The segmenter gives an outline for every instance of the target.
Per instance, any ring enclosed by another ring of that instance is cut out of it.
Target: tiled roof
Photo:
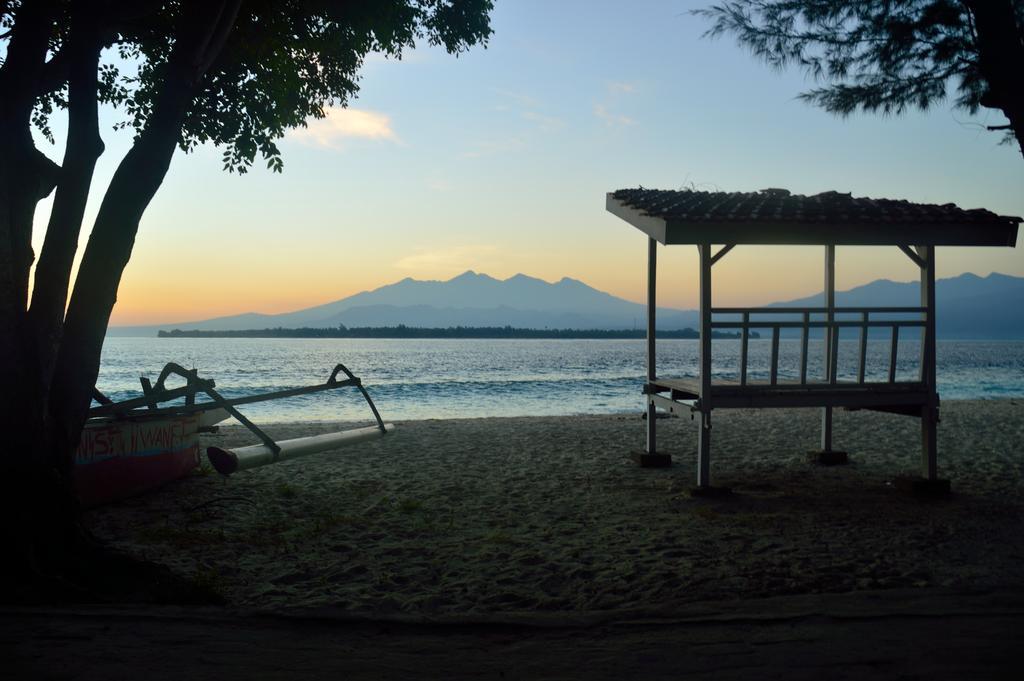
[[[795,195],[784,189],[767,189],[756,192],[723,192],[654,190],[641,188],[614,191],[613,198],[651,217],[690,223],[732,223],[768,222],[772,223],[865,224],[924,225],[948,224],[973,225],[1003,225],[1021,223],[1020,217],[1001,216],[984,209],[964,210],[951,203],[941,205],[913,203],[903,200],[855,198],[848,194],[829,192],[809,196]]]

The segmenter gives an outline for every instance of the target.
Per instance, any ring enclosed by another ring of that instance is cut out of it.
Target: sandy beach
[[[919,437],[916,419],[868,412],[837,412],[835,444],[851,453],[850,465],[824,468],[805,459],[817,440],[818,414],[815,410],[720,411],[715,418],[713,480],[735,489],[731,499],[694,499],[687,494],[695,479],[695,423],[682,417],[659,421],[660,442],[675,460],[671,469],[640,469],[628,457],[642,446],[644,429],[639,415],[428,420],[399,423],[396,433],[380,440],[222,478],[208,469],[154,493],[87,512],[86,522],[100,537],[129,552],[167,565],[216,589],[235,607],[275,612],[312,611],[439,620],[496,616],[558,617],[573,614],[665,615],[696,602],[728,602],[785,595],[928,588],[981,591],[1024,585],[1024,400],[944,402],[939,433],[939,475],[952,480],[953,496],[932,502],[905,495],[890,484],[896,474],[917,472]],[[277,439],[335,430],[340,424],[277,424],[266,428]],[[250,433],[232,425],[205,439],[222,447],[253,443]]]

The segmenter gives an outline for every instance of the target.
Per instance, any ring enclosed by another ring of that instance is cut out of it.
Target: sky
[[[241,177],[221,170],[221,150],[209,146],[175,156],[164,184],[143,217],[131,261],[124,273],[111,325],[189,321],[242,312],[280,313],[324,303],[404,279],[447,279],[470,269],[503,279],[521,273],[551,281],[571,277],[632,301],[646,299],[646,235],[605,211],[605,193],[624,187],[745,191],[779,186],[804,195],[833,190],[865,196],[986,208],[1000,214],[1024,216],[1024,157],[982,127],[1005,122],[997,111],[971,116],[941,104],[932,111],[894,117],[860,114],[842,120],[795,99],[812,84],[798,71],[774,72],[728,38],[704,39],[705,21],[688,13],[707,1],[496,0],[489,46],[454,57],[439,49],[420,47],[399,61],[371,54],[361,71],[361,90],[346,110],[331,110],[327,119],[291,133],[280,143],[285,165],[282,175],[257,167]],[[738,247],[715,267],[714,304],[754,306],[807,295],[823,289],[821,248]],[[908,281],[917,277],[916,267],[898,249],[838,248],[836,286],[841,290],[880,278]],[[691,309],[697,305],[696,247],[676,246],[659,249],[659,305]],[[937,255],[938,276],[998,272],[1024,277],[1024,250],[1002,248],[944,248]],[[131,132],[111,129],[125,114],[105,110],[100,118],[107,149],[98,166],[81,245],[113,171],[131,144]],[[56,147],[37,139],[40,149],[59,162],[63,136],[58,122]],[[41,247],[48,203],[37,214],[36,249]]]

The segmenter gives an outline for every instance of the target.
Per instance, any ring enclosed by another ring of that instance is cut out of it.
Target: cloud
[[[542,101],[527,94],[496,88],[492,88],[492,92],[496,94],[498,102],[492,108],[497,111],[508,112],[508,116],[503,117],[504,126],[511,134],[504,137],[497,137],[475,141],[470,148],[458,155],[462,158],[471,159],[500,154],[506,154],[518,152],[530,145],[537,139],[540,133],[552,133],[566,128],[566,122],[562,119],[542,112],[544,107]]]
[[[627,126],[634,125],[637,121],[627,116],[609,111],[605,105],[599,103],[594,105],[593,111],[595,116],[604,121],[607,126]]]
[[[463,158],[477,158],[490,155],[515,152],[523,149],[526,145],[526,140],[521,136],[514,136],[500,139],[484,140],[476,143],[473,148],[459,155]]]
[[[610,127],[635,125],[637,121],[630,117],[612,110],[615,104],[638,91],[638,86],[634,83],[622,81],[607,81],[606,86],[606,93],[600,102],[594,104],[593,111],[594,115]]]
[[[637,86],[633,83],[625,82],[614,82],[607,82],[608,91],[613,94],[626,94],[635,92],[637,90]]]
[[[545,115],[534,111],[525,111],[521,114],[524,119],[536,124],[539,129],[544,132],[551,132],[565,127],[565,122],[559,118]]]
[[[436,192],[450,192],[455,188],[451,181],[435,174],[427,178],[426,183],[427,187]]]
[[[493,91],[502,98],[512,103],[521,108],[529,109],[540,108],[541,102],[536,98],[526,94],[511,91],[493,87]]]
[[[470,269],[484,269],[498,251],[495,245],[477,244],[430,250],[422,250],[414,254],[403,257],[394,263],[394,268],[421,273],[458,273]]]
[[[543,103],[538,99],[530,95],[497,88],[492,89],[498,95],[502,103],[495,105],[494,109],[498,111],[509,111],[518,112],[521,118],[532,123],[543,132],[549,132],[565,127],[564,121],[556,117],[550,116],[540,112],[544,107]]]
[[[400,142],[399,138],[392,128],[390,116],[374,111],[337,107],[329,107],[325,109],[326,117],[322,119],[310,119],[306,128],[298,128],[290,132],[288,136],[310,145],[336,149],[341,148],[345,139],[354,138]]]

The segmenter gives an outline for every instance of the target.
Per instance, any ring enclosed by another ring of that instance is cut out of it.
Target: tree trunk
[[[23,210],[17,199],[39,194],[25,191],[24,183],[35,177],[2,161],[17,158],[3,153],[19,140],[31,142],[28,119],[38,88],[26,88],[21,120],[5,115],[0,138],[0,224],[1,236],[15,235],[0,245],[0,276],[6,276],[0,312],[17,321],[18,335],[0,332],[0,353],[9,349],[0,359],[8,399],[0,405],[0,423],[6,439],[2,488],[4,542],[16,550],[0,569],[12,574],[1,583],[17,590],[25,587],[19,578],[42,578],[47,589],[68,578],[85,586],[124,589],[112,581],[111,571],[124,573],[128,562],[100,549],[80,527],[72,484],[73,454],[85,421],[99,367],[100,351],[122,273],[130,256],[141,216],[163,180],[180,135],[181,123],[196,87],[234,21],[238,2],[186,1],[163,85],[145,128],[119,166],[101,203],[61,329],[69,274],[94,164],[100,150],[95,113],[97,47],[89,38],[90,30],[82,9],[68,44],[81,52],[71,63],[72,116],[60,195],[55,202],[33,298],[31,316],[25,312],[29,266],[19,248],[31,240],[13,231],[12,225],[31,225],[31,211]],[[135,578],[148,593],[168,585],[169,572],[137,565]],[[35,80],[45,59],[47,42],[56,14],[51,13],[45,23]],[[16,35],[23,44],[31,32],[23,29],[19,12]],[[4,72],[17,56],[13,38]],[[16,110],[5,99],[0,114]],[[24,5],[35,10],[50,3],[34,2]],[[181,585],[171,578],[171,587],[181,597]],[[15,397],[15,386],[31,394]],[[52,365],[52,381],[44,380]]]
[[[1020,151],[1024,156],[1024,28],[1019,21],[1013,0],[970,0],[967,4],[973,14],[977,39],[980,69],[990,89],[982,102],[985,106],[1001,109],[1009,121]]]
[[[129,260],[142,214],[164,179],[179,137],[180,121],[188,101],[188,90],[183,82],[169,86],[177,92],[167,94],[167,100],[174,99],[173,110],[159,110],[118,167],[105,194],[80,266],[64,323],[63,336],[56,362],[51,390],[50,409],[58,429],[55,445],[64,452],[73,449],[85,420],[92,393],[98,374],[101,349],[122,274]]]
[[[48,390],[59,345],[73,264],[95,166],[104,146],[99,134],[97,77],[101,45],[96,9],[91,2],[79,2],[72,7],[72,26],[69,44],[66,48],[70,63],[68,79],[68,136],[57,188],[46,231],[44,245],[36,268],[29,316],[43,383]]]
[[[28,468],[14,478],[26,495],[18,504],[31,518],[21,524],[31,531],[26,569],[34,579],[46,579],[45,575],[62,572],[68,560],[68,548],[89,542],[79,525],[71,458],[52,458],[52,424],[47,405],[53,365],[56,358],[72,266],[95,164],[103,145],[98,135],[97,78],[100,47],[97,19],[92,3],[80,2],[72,8],[72,30],[67,49],[71,59],[69,78],[69,127],[63,166],[56,177],[58,185],[47,228],[43,250],[36,270],[31,305],[25,317],[23,336],[26,342],[20,358],[26,373],[21,384],[21,397],[34,416],[33,427],[25,429],[28,440],[13,454],[24,460]]]
[[[0,192],[0,431],[5,435],[0,457],[0,531],[4,546],[4,558],[0,563],[0,588],[19,589],[24,585],[16,581],[32,571],[33,528],[40,515],[50,512],[45,496],[51,472],[40,459],[38,446],[44,434],[45,406],[45,387],[39,372],[26,312],[29,274],[33,257],[31,246],[32,223],[37,202],[51,192],[56,181],[57,167],[33,147],[29,122],[58,8],[49,2],[24,3],[16,14],[16,24],[0,74]]]
[[[78,439],[85,420],[98,373],[103,341],[123,271],[129,261],[141,217],[164,179],[180,136],[182,122],[191,99],[207,68],[219,52],[236,16],[239,0],[216,3],[195,1],[186,4],[164,82],[149,120],[133,146],[119,165],[103,199],[81,263],[64,322],[63,338],[56,361],[49,405],[55,428],[57,454],[68,458]]]
[[[16,385],[24,369],[19,360],[26,347],[24,334],[29,272],[32,260],[31,241],[32,220],[37,202],[51,191],[56,180],[54,165],[34,148],[30,131],[30,120],[36,92],[36,82],[43,67],[55,10],[46,3],[30,3],[18,12],[18,24],[9,44],[5,61],[0,68],[0,165],[0,385]],[[0,408],[10,405],[8,396],[0,394]]]

